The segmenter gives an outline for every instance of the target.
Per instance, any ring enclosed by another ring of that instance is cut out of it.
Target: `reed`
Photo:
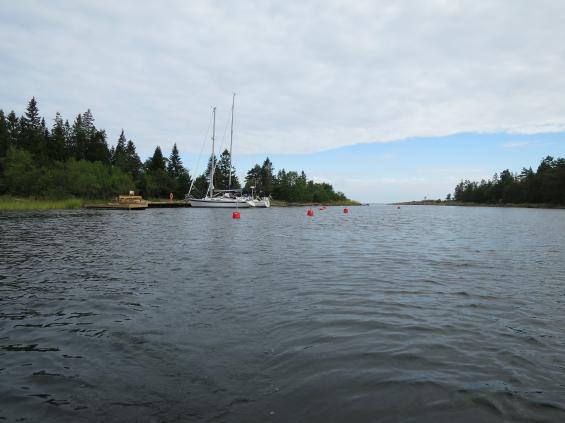
[[[26,198],[0,197],[0,211],[26,211],[58,209],[73,209],[80,208],[83,202],[79,199],[50,200]]]

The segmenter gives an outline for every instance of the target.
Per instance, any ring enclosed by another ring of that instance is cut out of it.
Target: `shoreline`
[[[565,205],[542,203],[482,203],[466,202],[438,200],[421,200],[419,201],[397,202],[390,204],[397,206],[406,206],[417,205],[436,206],[469,207],[476,207],[521,208],[548,209],[565,209]]]
[[[25,198],[6,196],[0,196],[0,212],[15,211],[33,211],[58,210],[88,208],[93,208],[100,207],[108,203],[108,200],[102,200],[100,199],[94,200],[75,198],[57,200],[47,199]],[[272,200],[271,207],[308,207],[331,206],[359,206],[362,204],[352,200],[339,202],[317,203],[306,203],[290,202],[278,200]],[[158,207],[161,203],[165,205],[171,204],[168,199],[161,199],[157,200],[153,199],[148,201],[155,203],[154,207]]]

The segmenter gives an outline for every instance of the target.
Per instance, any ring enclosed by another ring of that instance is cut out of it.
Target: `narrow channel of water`
[[[347,216],[336,206],[307,219],[305,209],[241,210],[241,220],[233,221],[229,210],[191,209],[150,209],[142,212],[82,210],[0,214],[0,421],[66,422],[97,421],[340,422],[344,421],[429,422],[565,421],[565,210],[479,208],[370,206],[353,208]]]

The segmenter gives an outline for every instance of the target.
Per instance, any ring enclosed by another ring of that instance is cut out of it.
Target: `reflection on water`
[[[565,211],[554,210],[418,207],[373,206],[354,208],[345,216],[338,207],[316,212],[314,219],[306,218],[304,209],[244,210],[240,221],[232,220],[230,210],[152,209],[142,212],[98,211],[71,211],[0,214],[0,421],[193,421],[419,421],[565,421]]]

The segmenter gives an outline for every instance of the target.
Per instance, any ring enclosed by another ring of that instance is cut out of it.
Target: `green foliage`
[[[191,182],[191,178],[187,169],[183,165],[176,143],[175,143],[168,161],[167,168],[167,173],[171,181],[171,191],[175,198],[182,199],[188,193]]]
[[[226,148],[221,155],[217,163],[215,173],[215,188],[220,190],[237,189],[241,187],[238,179],[236,175],[236,171],[235,167],[231,163],[231,157],[229,152]],[[231,186],[229,182],[230,178],[230,171],[231,173]]]
[[[37,196],[44,198],[66,198],[70,197],[91,198],[109,198],[128,191],[134,188],[132,177],[118,169],[105,165],[100,162],[77,161],[73,159],[63,162],[56,161],[44,166],[37,166],[34,162],[33,157],[30,152],[11,148],[3,161],[4,172],[3,179],[4,192],[14,196],[24,197]]]
[[[492,179],[487,181],[483,180],[479,182],[466,180],[459,183],[455,188],[454,197],[455,201],[481,203],[505,203],[522,204],[526,203],[535,204],[539,203],[554,204],[565,204],[565,159],[548,156],[542,160],[536,172],[531,169],[523,168],[519,174],[514,174],[508,170],[501,171],[500,175],[495,174]]]
[[[246,188],[255,187],[255,191],[264,195],[272,195],[274,199],[281,201],[305,203],[322,203],[343,202],[348,201],[343,193],[334,191],[332,185],[325,183],[318,183],[307,179],[305,172],[288,171],[281,169],[275,177],[272,163],[267,157],[262,166],[257,164],[247,172],[246,181]]]
[[[3,110],[0,109],[0,158],[6,155],[10,145],[9,133],[8,130],[8,123],[4,114]]]
[[[52,127],[48,131],[44,119],[40,116],[37,101],[32,97],[23,116],[19,117],[12,111],[7,116],[0,109],[0,194],[28,197],[57,198],[77,197],[105,199],[134,190],[151,197],[168,197],[172,191],[176,198],[183,198],[188,191],[191,181],[188,170],[183,167],[176,143],[171,154],[169,166],[159,146],[144,168],[132,140],[126,141],[123,129],[115,147],[108,148],[105,131],[96,128],[94,118],[90,109],[76,116],[72,126],[57,113]]]
[[[256,164],[253,168],[249,170],[246,176],[246,183],[245,187],[249,189],[254,186],[257,191],[268,195],[273,194],[275,177],[274,178],[273,172],[274,172],[272,163],[268,157],[267,157],[263,163],[263,165]]]
[[[163,155],[160,147],[157,146],[152,157],[146,161],[146,172],[162,171],[166,171],[166,160]]]
[[[7,116],[0,109],[0,193],[21,197],[62,198],[76,197],[94,199],[105,199],[134,190],[148,198],[167,198],[171,192],[178,198],[184,198],[190,187],[192,177],[183,165],[178,148],[174,145],[169,157],[165,158],[160,147],[156,147],[153,155],[143,166],[132,140],[127,141],[123,129],[114,148],[108,149],[105,130],[96,129],[94,117],[90,109],[76,117],[72,125],[57,113],[52,127],[48,131],[44,119],[40,116],[37,101],[33,97],[28,104],[25,115],[18,117],[12,110]],[[257,194],[272,195],[279,200],[295,202],[344,202],[347,198],[341,193],[335,193],[331,184],[309,181],[304,173],[282,170],[275,176],[272,162],[267,157],[262,165],[255,165],[246,175],[246,187],[255,186]],[[208,180],[214,167],[214,188],[219,189],[235,189],[240,187],[235,168],[231,163],[229,151],[225,150],[218,159],[214,156],[209,159],[206,171],[194,180],[194,195],[204,195],[208,187]],[[547,191],[554,189],[551,181],[547,181],[543,187]],[[231,173],[231,187],[229,182]]]

